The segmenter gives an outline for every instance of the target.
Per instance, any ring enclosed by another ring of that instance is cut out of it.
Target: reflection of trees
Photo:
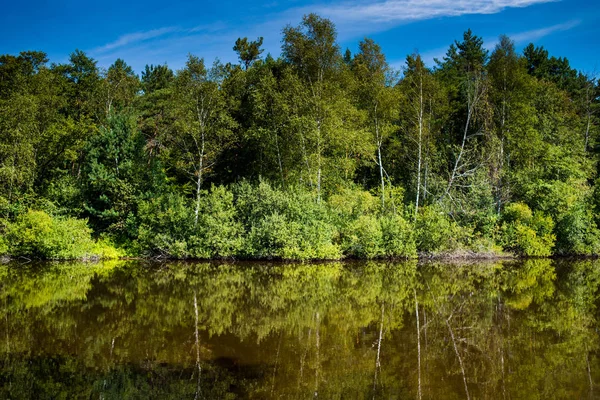
[[[577,398],[593,395],[593,386],[599,379],[597,306],[600,281],[599,263],[590,261],[555,265],[550,260],[530,260],[523,263],[488,263],[471,265],[356,263],[337,263],[294,265],[245,263],[228,265],[174,263],[160,267],[135,263],[99,264],[55,264],[41,269],[0,266],[1,302],[4,314],[0,326],[6,340],[1,344],[0,393],[1,398],[31,397],[33,389],[50,397],[142,397],[189,398],[224,398],[238,394],[252,398],[349,398],[465,398],[467,394],[473,398]]]
[[[423,397],[428,398],[449,398],[452,392],[458,398],[470,396],[480,398],[580,398],[590,391],[590,377],[593,381],[594,363],[588,370],[586,359],[597,350],[595,308],[598,282],[584,285],[577,270],[584,264],[571,265],[557,281],[555,270],[550,260],[529,260],[522,264],[467,266],[428,265],[421,268],[422,279],[418,281],[426,286],[420,293],[421,314],[428,315],[427,321],[421,320],[421,331],[426,338],[422,349],[423,367]],[[398,332],[399,340],[412,340],[412,343],[404,345],[407,351],[418,346],[416,337],[412,330]],[[586,298],[576,292],[582,290],[586,293]],[[418,396],[416,387],[413,395]]]

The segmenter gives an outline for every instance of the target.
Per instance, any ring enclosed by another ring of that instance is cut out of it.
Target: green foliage
[[[233,193],[222,186],[217,187],[213,187],[210,192],[204,196],[201,203],[200,214],[197,225],[194,230],[194,235],[191,239],[190,251],[190,255],[196,258],[213,258],[234,257],[241,251],[243,243],[243,228],[237,216],[237,212],[233,202]]]
[[[416,221],[416,241],[417,249],[422,252],[433,253],[447,250],[451,250],[457,247],[456,239],[457,239],[458,228],[439,207],[428,206],[430,207],[422,207],[419,211]]]
[[[246,70],[254,61],[258,59],[260,55],[263,51],[260,47],[261,47],[263,42],[263,38],[259,37],[256,41],[250,41],[245,37],[243,38],[238,38],[235,43],[233,49],[238,55],[240,61],[244,66]]]
[[[118,59],[106,70],[84,52],[76,49],[65,64],[50,63],[44,52],[30,51],[0,56],[0,215],[8,226],[29,209],[42,210],[58,219],[87,218],[95,236],[122,247],[125,254],[183,258],[269,258],[412,257],[416,252],[443,254],[455,251],[498,253],[498,243],[519,254],[593,255],[600,253],[600,195],[591,188],[599,173],[600,91],[598,80],[573,69],[566,58],[552,56],[543,48],[530,44],[520,56],[512,39],[502,35],[490,55],[482,38],[468,29],[433,66],[427,66],[419,54],[408,55],[402,76],[389,65],[380,45],[367,37],[358,44],[358,52],[341,54],[333,22],[311,13],[283,29],[281,58],[262,57],[262,39],[239,38],[233,45],[241,65],[208,63],[201,56],[189,55],[184,68],[175,72],[166,65],[147,65],[139,78],[125,60]],[[528,204],[532,215],[511,216],[511,203]],[[11,240],[5,235],[3,247],[11,248]]]
[[[187,241],[193,229],[193,216],[188,200],[175,193],[170,193],[165,195],[140,202],[138,209],[138,217],[140,222],[137,239],[142,252],[148,255],[159,255],[167,257],[184,258],[188,256]]]
[[[502,216],[502,223],[500,227],[500,232],[501,242],[504,248],[521,255],[530,256],[548,256],[552,254],[552,249],[554,246],[556,238],[552,232],[554,226],[554,222],[550,216],[545,216],[540,212],[532,213],[531,209],[525,204],[521,203],[513,203],[506,206]]]
[[[392,258],[408,258],[416,256],[416,246],[413,229],[412,225],[399,215],[384,215],[379,217],[372,215],[361,215],[346,226],[344,232],[344,240],[343,245],[345,253],[353,257],[362,258],[379,258],[383,257]]]
[[[414,228],[412,224],[411,224],[400,215],[391,215],[389,216],[382,216],[380,219],[382,234],[382,246],[383,252],[385,257],[414,257],[417,253]]]
[[[20,256],[44,259],[76,259],[100,257],[112,258],[117,255],[109,244],[95,244],[91,237],[91,230],[87,225],[86,221],[72,218],[53,217],[42,211],[29,210],[26,214],[20,215],[14,223],[9,223],[6,228],[5,239],[8,244],[8,254],[16,257]]]
[[[376,214],[380,209],[380,201],[369,192],[355,187],[343,187],[330,196],[327,203],[336,219],[336,223],[341,227],[353,220],[358,218],[363,215]]]
[[[6,255],[7,254],[9,249],[7,239],[4,233],[0,233],[0,256]]]
[[[570,179],[565,182],[557,181],[545,182],[539,185],[537,190],[538,196],[535,203],[538,209],[551,216],[555,222],[554,231],[556,238],[556,253],[561,254],[584,255],[597,254],[600,250],[600,232],[593,218],[592,191],[585,181]]]
[[[86,202],[84,207],[91,220],[93,226],[100,231],[108,230],[119,236],[127,233],[127,219],[132,212],[135,205],[135,199],[139,189],[146,181],[145,173],[148,167],[140,163],[140,159],[143,154],[143,143],[135,125],[135,121],[131,115],[119,114],[111,117],[108,122],[108,126],[103,128],[89,140],[85,148],[86,156],[84,167],[85,181],[84,189]]]
[[[376,217],[368,215],[362,215],[350,223],[346,228],[345,244],[344,247],[346,252],[351,255],[360,258],[375,258],[383,255],[383,234],[381,225]]]
[[[81,186],[76,178],[68,174],[64,174],[55,178],[48,186],[44,197],[55,206],[55,213],[62,215],[80,215],[84,213],[83,200],[83,195]]]
[[[248,234],[244,251],[249,257],[270,258],[301,259],[337,259],[342,255],[338,246],[333,243],[336,230],[328,215],[327,208],[322,204],[317,203],[316,199],[309,192],[298,189],[289,189],[285,191],[275,190],[268,183],[261,182],[256,188],[246,183],[238,185],[234,189],[238,211]]]

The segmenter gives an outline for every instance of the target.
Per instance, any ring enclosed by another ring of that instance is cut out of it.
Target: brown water
[[[575,399],[600,397],[600,370],[598,324],[600,261],[559,262],[547,260],[530,260],[522,263],[506,262],[455,264],[380,263],[275,264],[259,263],[213,264],[120,262],[0,265],[0,399],[146,399],[150,398],[193,399],[275,398],[282,399]]]

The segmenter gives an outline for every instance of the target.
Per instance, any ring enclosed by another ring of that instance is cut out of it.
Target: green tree
[[[247,70],[252,64],[255,61],[259,58],[263,51],[261,47],[263,43],[263,37],[259,37],[256,41],[250,41],[245,37],[243,38],[238,38],[235,43],[233,49],[238,55],[240,62],[244,65],[244,69]]]
[[[331,115],[334,111],[330,106],[340,95],[334,80],[338,74],[342,58],[336,40],[337,33],[331,21],[320,17],[315,14],[310,14],[303,17],[301,24],[297,27],[287,26],[283,31],[283,38],[282,51],[283,57],[295,70],[306,86],[306,91],[304,95],[303,114],[305,118],[304,128],[300,127],[299,133],[310,184],[317,191],[317,200],[320,201],[326,148],[333,138],[335,125]]]
[[[132,106],[134,100],[140,87],[140,83],[132,68],[121,59],[117,59],[108,69],[102,82],[105,102],[106,115],[109,116],[114,109],[118,112]]]
[[[360,108],[366,111],[369,126],[368,130],[373,136],[377,153],[377,161],[381,190],[382,207],[385,208],[385,178],[386,172],[383,164],[382,151],[383,146],[395,129],[393,122],[396,117],[397,107],[397,97],[393,87],[396,82],[396,75],[389,66],[381,49],[372,39],[365,39],[359,43],[359,51],[354,57],[352,69],[357,80],[357,92],[356,96]]]
[[[198,221],[203,185],[206,175],[210,172],[219,156],[229,144],[231,133],[234,122],[228,112],[220,87],[223,77],[223,66],[216,62],[209,70],[205,67],[203,59],[190,55],[184,69],[178,72],[175,84],[175,102],[176,112],[175,130],[170,143],[171,150],[170,159],[176,168],[181,171],[193,182],[196,202],[194,217],[195,225]]]
[[[436,169],[435,164],[436,142],[439,138],[439,119],[437,115],[443,112],[444,94],[443,90],[429,69],[428,70],[419,54],[407,56],[404,76],[398,86],[401,94],[400,101],[400,117],[399,124],[401,139],[402,151],[405,155],[397,158],[403,159],[405,166],[401,172],[404,176],[406,184],[414,194],[415,218],[417,217],[420,204],[425,200],[431,190],[431,171]]]
[[[144,162],[144,145],[143,138],[138,131],[135,118],[127,114],[113,114],[108,121],[108,126],[100,128],[99,132],[87,141],[85,148],[85,158],[83,168],[83,180],[86,212],[97,231],[109,231],[115,235],[127,236],[133,233],[131,223],[135,216],[136,199],[140,194],[144,185],[149,181],[147,177],[149,172]]]

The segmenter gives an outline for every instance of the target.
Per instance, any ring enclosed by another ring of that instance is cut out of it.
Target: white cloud
[[[574,20],[563,23],[554,25],[540,29],[532,30],[514,34],[508,36],[517,43],[521,43],[534,41],[554,33],[556,32],[567,31],[577,26],[582,22],[579,20]]]
[[[572,20],[542,28],[509,34],[506,35],[517,44],[521,44],[533,42],[557,32],[561,32],[569,30],[581,24],[582,20]],[[499,42],[497,38],[487,38],[484,40],[485,46],[488,50],[493,50]]]
[[[120,36],[117,40],[100,47],[93,50],[93,52],[100,53],[117,49],[127,46],[139,43],[147,40],[157,38],[173,32],[178,29],[174,27],[165,27],[163,28],[155,29],[147,31],[131,33]]]
[[[222,21],[217,21],[212,23],[200,25],[190,29],[189,32],[216,32],[228,29],[230,28],[228,24]]]
[[[336,5],[320,6],[312,7],[316,12],[333,20],[337,25],[341,35],[350,37],[356,35],[386,30],[396,26],[413,22],[437,18],[459,16],[473,14],[494,14],[509,8],[519,8],[556,1],[557,0],[390,0],[370,2],[362,0],[348,1]],[[305,12],[309,8],[304,8]]]
[[[217,57],[226,62],[237,60],[232,48],[236,38],[246,36],[252,39],[263,35],[265,53],[278,54],[280,48],[281,30],[288,24],[298,24],[304,14],[313,12],[330,19],[336,24],[339,40],[342,41],[387,30],[399,25],[430,19],[475,14],[492,14],[500,12],[507,8],[525,7],[560,0],[350,0],[325,4],[323,0],[317,2],[309,6],[291,7],[283,11],[263,15],[259,21],[250,24],[219,21],[189,28],[175,27],[166,27],[147,31],[125,34],[114,41],[91,51],[92,55],[98,57],[103,63],[114,59],[118,56],[126,56],[128,60],[146,55],[150,56],[145,62],[168,62],[175,68],[182,67],[188,52],[205,56],[208,62]],[[561,25],[514,35],[513,40],[524,34],[543,36],[555,31],[567,29],[565,23]],[[436,49],[423,57],[431,64],[434,58],[444,54]],[[134,69],[140,69],[142,63],[133,61]]]
[[[330,15],[339,21],[366,21],[378,23],[402,23],[447,16],[457,16],[469,14],[493,14],[512,7],[525,7],[536,4],[549,2],[554,0],[387,0],[382,2],[348,2],[334,6],[322,7],[321,11]]]

